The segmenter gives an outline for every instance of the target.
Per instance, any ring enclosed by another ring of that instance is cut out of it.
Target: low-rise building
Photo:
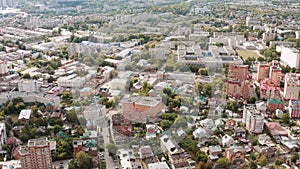
[[[76,158],[77,153],[81,152],[79,151],[84,151],[86,153],[90,156],[95,157],[97,157],[98,153],[98,149],[96,140],[92,139],[87,139],[85,140],[73,140],[73,149],[74,149],[73,153],[73,157]]]
[[[245,149],[243,147],[234,145],[230,147],[225,149],[225,157],[234,164],[240,164],[244,163],[245,159]]]
[[[18,118],[19,121],[23,121],[24,122],[29,120],[31,115],[31,110],[30,109],[28,110],[21,110],[21,111]]]
[[[160,139],[161,143],[161,148],[164,153],[169,157],[171,164],[171,168],[174,169],[191,169],[191,167],[185,155],[186,152],[172,139],[167,135],[163,135]]]
[[[122,168],[131,169],[138,169],[142,168],[142,166],[140,162],[136,160],[136,158],[134,154],[133,150],[120,149],[118,152],[119,157],[121,166]]]
[[[279,122],[266,122],[265,125],[266,128],[270,133],[273,137],[276,136],[288,136],[288,134],[287,130],[286,130],[281,126]]]
[[[284,101],[279,99],[268,99],[267,102],[267,109],[270,110],[274,110],[274,111],[278,109],[283,110],[284,108]]]
[[[153,120],[157,118],[161,112],[162,110],[162,101],[160,97],[153,97],[135,96],[137,97],[124,98],[121,102],[121,107],[122,113],[126,119],[127,119],[133,122],[140,122],[144,123],[149,120]]]

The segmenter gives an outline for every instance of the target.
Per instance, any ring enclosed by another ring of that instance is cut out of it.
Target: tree
[[[223,158],[220,158],[216,161],[218,169],[219,168],[230,168],[228,167],[232,164],[231,163],[227,158],[221,157]]]
[[[199,149],[195,155],[196,161],[207,162],[208,156],[206,153],[200,150]]]
[[[118,150],[118,147],[114,144],[110,144],[112,143],[106,145],[107,151],[108,151],[110,156],[116,155]]]
[[[208,76],[208,73],[206,68],[199,68],[198,73],[201,75]]]
[[[237,101],[231,101],[228,106],[228,110],[229,109],[236,113],[238,111],[239,105]]]
[[[294,163],[298,162],[296,161],[299,160],[299,156],[298,152],[297,152],[293,153],[293,154],[291,158],[291,161]]]
[[[285,124],[289,124],[290,120],[290,118],[288,114],[283,114],[280,120],[281,123]]]
[[[72,159],[68,164],[68,169],[78,169],[78,166],[76,160],[74,160]]]
[[[85,153],[86,152],[80,151],[82,152],[77,153],[76,157],[76,161],[78,166],[78,169],[92,169],[93,167],[93,161],[92,157]]]
[[[53,76],[50,76],[47,80],[48,83],[51,83],[56,80],[55,79]]]
[[[78,124],[78,120],[77,115],[75,112],[71,111],[66,114],[66,118],[68,122],[74,125]]]
[[[257,169],[258,167],[256,163],[252,160],[250,160],[249,164],[249,168],[252,169]]]
[[[257,159],[257,164],[261,166],[265,166],[267,164],[267,160],[266,156],[262,154],[263,155],[259,155],[261,156]]]
[[[168,129],[171,125],[172,126],[173,123],[171,121],[167,120],[162,120],[160,123],[160,127],[164,130]]]
[[[256,101],[256,97],[253,96],[249,98],[247,102],[250,104],[254,104]]]
[[[27,73],[23,75],[22,78],[26,79],[30,79],[30,77],[31,77],[29,73]]]

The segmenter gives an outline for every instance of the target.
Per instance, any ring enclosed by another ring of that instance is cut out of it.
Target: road
[[[104,146],[105,145],[109,144],[110,143],[109,136],[109,128],[107,120],[105,120],[101,123],[103,138],[104,142]],[[104,155],[106,163],[106,168],[109,169],[114,169],[115,167],[113,159],[109,156],[109,153],[106,147],[106,145],[105,147],[105,151]]]
[[[68,163],[71,159],[67,160],[63,160],[55,161],[53,163],[53,167],[56,168],[60,168],[60,163],[62,163],[64,168],[65,169],[69,168],[68,167]]]

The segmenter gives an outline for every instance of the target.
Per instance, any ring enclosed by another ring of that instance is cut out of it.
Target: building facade
[[[299,98],[299,93],[300,89],[299,80],[300,75],[298,74],[292,73],[288,73],[285,75],[285,79],[284,90],[283,96],[285,100],[298,100]]]
[[[293,68],[299,69],[300,68],[299,64],[300,60],[300,54],[299,50],[296,49],[291,47],[286,47],[282,46],[281,49],[281,55],[280,59],[284,64],[288,65]]]
[[[234,164],[240,164],[244,163],[245,159],[245,151],[243,147],[234,145],[230,147],[225,149],[225,157]]]
[[[52,159],[50,148],[50,144],[47,139],[48,138],[40,138],[36,139],[32,139],[28,141],[28,145],[26,146],[21,146],[20,150],[19,151],[20,158],[22,169],[35,169],[40,168],[47,169],[51,169],[53,168]]]
[[[231,97],[242,98],[246,99],[254,95],[254,85],[250,83],[247,79],[248,79],[248,65],[236,65],[230,64],[228,70],[226,86],[226,94]]]
[[[6,129],[5,123],[1,122],[0,123],[0,149],[2,149],[3,144],[5,144],[7,140]]]
[[[290,116],[290,118],[300,118],[300,100],[291,100],[289,101],[288,112]]]
[[[264,118],[262,114],[255,108],[252,106],[244,106],[243,114],[243,118],[242,121],[245,125],[248,130],[253,133],[262,133],[264,124]]]

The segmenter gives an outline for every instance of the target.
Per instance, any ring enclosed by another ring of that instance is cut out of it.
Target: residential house
[[[237,126],[237,122],[233,119],[229,119],[228,121],[227,119],[225,126],[230,129],[231,129]]]
[[[165,162],[155,162],[157,163],[152,163],[148,164],[148,169],[170,169],[167,163]]]
[[[220,142],[222,142],[222,146],[225,147],[227,147],[233,144],[234,143],[234,139],[230,136],[226,134],[222,137],[222,141]]]
[[[80,90],[80,97],[85,97],[89,96],[93,93],[93,89],[89,87],[86,87]]]
[[[146,127],[146,131],[147,129],[146,134],[146,139],[149,139],[157,137],[156,136],[157,128],[156,130],[156,125],[151,124],[147,124]]]
[[[287,141],[283,140],[285,141],[281,141],[282,146],[283,144],[284,150],[288,153],[295,152],[299,152],[300,148],[298,144],[298,141],[296,140],[285,140]]]
[[[234,135],[239,138],[246,138],[246,130],[244,128],[240,127],[236,127],[234,130]]]
[[[225,157],[234,164],[240,164],[244,163],[245,159],[245,149],[243,147],[234,145],[233,146],[229,146],[231,147],[225,149]]]
[[[133,150],[129,149],[130,150],[123,149],[119,149],[118,151],[118,155],[120,160],[120,164],[122,168],[131,169],[138,169],[142,168],[142,167],[141,163],[137,160],[134,154]]]
[[[140,158],[146,165],[148,164],[157,162],[157,160],[150,146],[144,146],[139,149]]]
[[[259,145],[255,146],[254,145],[253,149],[256,153],[261,154],[262,154],[267,158],[269,159],[275,157],[275,152],[276,152],[274,148],[273,147],[263,146],[257,146]]]
[[[209,131],[201,127],[197,128],[194,132],[193,130],[193,134],[194,138],[199,140],[198,146],[200,147],[205,144],[205,143],[209,141],[211,135]]]
[[[221,149],[220,145],[215,145],[217,146],[209,146],[209,158],[213,160],[216,159],[220,158],[219,157],[220,155],[221,157],[223,153],[222,152],[222,147]]]
[[[161,148],[164,153],[169,157],[171,164],[171,168],[174,169],[191,169],[191,167],[187,160],[186,156],[186,152],[172,139],[167,135],[164,135],[160,138],[161,142]]]
[[[18,118],[19,121],[24,122],[29,121],[31,114],[31,110],[21,110],[21,111]]]
[[[97,157],[98,153],[98,149],[96,140],[92,139],[87,139],[85,140],[73,140],[73,150],[74,148],[73,157],[75,158],[78,152],[83,151],[89,155],[93,157]]]
[[[126,120],[122,114],[115,114],[113,115],[112,116],[112,124],[113,130],[117,132],[122,135],[129,136],[133,135],[132,134],[132,126],[130,122]]]

